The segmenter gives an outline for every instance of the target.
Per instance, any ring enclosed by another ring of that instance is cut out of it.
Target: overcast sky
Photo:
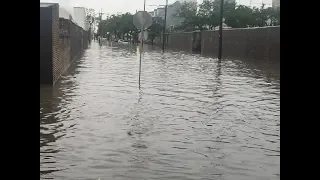
[[[59,2],[62,4],[72,7],[77,6],[81,6],[89,8],[93,8],[97,11],[95,12],[97,13],[102,9],[104,13],[108,13],[111,14],[120,12],[123,13],[128,12],[135,13],[136,10],[143,10],[143,6],[144,0],[40,0],[40,2]],[[150,11],[157,7],[155,6],[148,6],[151,5],[161,5],[165,4],[165,0],[146,0],[146,11]],[[239,4],[249,5],[250,0],[237,0],[235,1]],[[272,2],[272,0],[252,0],[253,3],[258,3],[263,1],[263,2],[267,4]],[[168,0],[169,4],[174,2],[177,0]],[[196,0],[200,3],[204,0]]]

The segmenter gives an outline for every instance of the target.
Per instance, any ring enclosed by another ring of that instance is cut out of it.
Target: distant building
[[[168,5],[167,9],[167,13],[166,24],[167,28],[175,28],[173,27],[181,24],[181,19],[180,17],[176,17],[174,16],[178,11],[182,4],[178,1],[175,2],[175,3]],[[155,9],[153,14],[154,16],[152,17],[161,17],[163,20],[165,17],[165,9],[164,7],[160,7],[156,9]]]
[[[59,18],[65,18],[63,19],[73,20],[73,16],[64,8],[63,7],[59,7]]]
[[[280,0],[272,0],[272,8],[276,8],[280,7]]]
[[[164,19],[165,9],[166,8],[160,7],[156,9],[155,12],[154,18],[155,17],[163,17]]]
[[[90,30],[89,29],[89,24],[87,20],[86,19],[86,15],[85,8],[83,7],[74,7],[74,22],[76,23],[86,31]]]
[[[178,11],[182,5],[179,1],[176,1],[176,2],[170,5],[168,5],[167,14],[167,19],[166,24],[168,28],[169,26],[171,30],[172,29],[176,26],[181,25],[182,19],[181,17],[175,16],[175,15]]]

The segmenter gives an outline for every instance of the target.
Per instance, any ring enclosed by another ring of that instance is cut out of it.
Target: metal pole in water
[[[142,49],[141,47],[140,49],[140,55],[139,68],[139,90],[140,88],[140,84],[141,70],[141,62],[142,54],[141,56],[142,52],[141,53]]]
[[[141,78],[141,62],[143,49],[144,39],[144,26],[142,26],[141,35],[142,36],[141,39],[142,40],[141,45],[140,55],[139,66],[139,90],[141,86],[140,80]],[[144,0],[144,10],[145,12],[145,8],[146,0]]]
[[[142,43],[142,47],[143,49],[144,41],[144,26],[142,26],[141,34],[142,36],[142,40],[141,45]],[[145,8],[146,0],[144,0],[144,10],[145,12]]]
[[[166,0],[165,11],[164,23],[163,32],[163,39],[162,50],[164,54],[165,39],[165,35],[166,25],[167,12],[168,0]]]
[[[222,52],[222,35],[223,31],[222,33],[223,19],[223,14],[224,4],[224,0],[221,0],[220,9],[220,18],[219,33],[219,46],[218,59],[221,60]]]

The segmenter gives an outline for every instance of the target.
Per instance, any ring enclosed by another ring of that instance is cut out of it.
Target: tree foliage
[[[99,25],[98,32],[100,34],[104,37],[110,38],[110,36],[116,36],[116,38],[127,39],[133,39],[137,40],[138,38],[138,34],[140,31],[133,24],[133,15],[129,13],[124,13],[126,14],[114,14],[110,16],[107,17],[107,19],[101,21]],[[163,28],[164,20],[160,17],[155,17],[153,18],[153,22],[152,24],[147,30],[149,34],[149,38],[152,40],[161,34]]]
[[[95,10],[91,8],[86,8],[85,11],[86,15],[86,19],[89,23],[91,29],[93,23],[95,22]]]
[[[259,8],[251,8],[247,6],[242,5],[238,5],[234,3],[225,2],[224,7],[224,14],[223,18],[226,25],[232,28],[237,28],[258,27],[280,25],[280,8],[275,9],[270,7],[266,9],[264,4]],[[174,16],[182,18],[183,20],[182,24],[179,26],[179,30],[187,31],[194,30],[199,30],[212,29],[218,26],[220,21],[220,6],[221,0],[207,0],[197,6],[193,3],[184,3],[179,10]]]
[[[152,41],[152,43],[155,38],[155,37],[160,36],[163,30],[164,20],[160,17],[153,17],[152,20],[152,25],[147,29],[148,33],[148,35]]]
[[[114,14],[110,16],[107,17],[107,19],[103,20],[99,23],[98,32],[104,37],[110,37],[110,35],[113,35],[117,37],[118,38],[122,38],[130,36],[133,32],[137,31],[132,22],[133,20],[133,15],[129,13],[124,13],[126,14]]]
[[[220,25],[220,6],[221,0],[206,0],[198,5],[193,2],[184,2],[173,16],[174,18],[178,17],[182,20],[180,25],[174,28],[175,31],[188,31],[213,29]],[[232,28],[238,28],[259,27],[280,25],[280,8],[267,8],[263,5],[258,8],[252,8],[234,3],[225,2],[224,7],[224,17],[223,15],[224,24]],[[118,38],[132,38],[137,39],[139,31],[133,24],[133,15],[129,13],[121,14],[112,14],[103,20],[92,18],[94,15],[94,10],[88,8],[87,13],[87,18],[93,21],[99,22],[98,34],[108,38],[112,35]],[[156,37],[162,34],[164,22],[163,17],[153,17],[153,24],[147,29],[149,33],[149,39],[153,40]]]

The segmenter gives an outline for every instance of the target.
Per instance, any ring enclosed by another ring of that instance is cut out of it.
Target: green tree
[[[173,14],[173,17],[179,17],[183,19],[183,20],[179,28],[179,29],[187,31],[191,31],[196,30],[196,26],[198,26],[196,21],[199,20],[197,16],[197,7],[196,3],[192,2],[184,2],[175,14]]]
[[[190,3],[184,3],[176,14],[176,16],[182,17],[184,20],[182,24],[179,28],[187,31],[194,30],[200,30],[211,29],[219,25],[220,19],[220,6],[221,0],[206,0],[201,3],[198,7],[199,10],[197,12],[197,6],[194,5],[196,4]],[[224,18],[230,14],[234,12],[235,7],[236,3],[230,3],[226,2],[224,6]]]
[[[280,8],[267,8],[263,5],[258,8],[252,8],[242,5],[238,5],[235,3],[231,3],[225,2],[224,7],[224,22],[228,27],[237,28],[258,27],[280,25]],[[175,14],[173,14],[173,17],[178,17],[182,19],[181,25],[175,27],[175,30],[185,31],[189,31],[211,29],[219,25],[220,19],[220,4],[221,0],[206,0],[197,7],[197,4],[192,2],[184,2]],[[98,32],[105,37],[110,37],[110,35],[114,35],[118,38],[132,38],[137,41],[139,30],[133,26],[133,15],[129,13],[125,13],[123,14],[113,14],[103,21],[97,18],[94,20],[99,22]],[[158,17],[153,18],[153,24],[147,29],[151,40],[153,43],[154,38],[161,35],[162,33],[164,23],[162,18]],[[88,14],[93,14],[87,18],[94,16],[94,11],[90,10]]]
[[[232,14],[236,8],[237,5],[236,2],[230,2],[232,3],[225,1],[224,4],[224,18],[230,14]],[[217,14],[216,15],[220,17],[220,10],[221,4],[221,0],[214,0],[212,3],[212,7],[213,11]]]
[[[153,17],[152,20],[152,25],[147,29],[148,31],[148,35],[151,40],[152,43],[152,45],[155,38],[156,37],[161,35],[163,29],[164,21],[161,17]]]
[[[271,13],[270,11],[271,15],[270,17],[271,25],[274,26],[280,25],[280,7],[276,8],[272,8]]]
[[[86,19],[89,23],[90,27],[89,25],[90,30],[92,27],[92,25],[95,21],[95,10],[91,8],[86,8],[85,11],[86,15]]]
[[[253,20],[252,16],[253,10],[247,6],[242,5],[238,5],[233,11],[229,11],[226,15],[225,20],[225,25],[226,23],[229,27],[236,28],[246,28],[252,25],[253,24],[252,20]]]
[[[219,25],[219,17],[217,13],[216,14],[213,8],[213,0],[209,0],[207,1],[203,1],[203,3],[199,5],[198,15],[205,25],[206,26],[210,28],[208,29],[211,29]]]
[[[105,37],[110,37],[110,35],[114,35],[119,36],[120,31],[119,33],[120,19],[122,17],[112,14],[114,15],[108,16],[106,20],[101,20],[99,24],[99,28],[98,30],[104,38]]]
[[[87,22],[88,20],[89,26],[89,41],[90,43],[92,38],[91,37],[92,26],[95,21],[95,10],[91,8],[87,8],[85,9],[86,17]]]
[[[252,18],[253,18],[252,22],[252,26],[255,27],[262,27],[266,26],[273,25],[273,22],[271,22],[275,19],[273,19],[275,10],[274,9],[270,7],[271,8],[265,8],[265,4],[261,4],[263,5],[259,8],[254,7],[253,9]]]
[[[122,14],[120,18],[118,23],[118,27],[117,27],[122,37],[122,39],[125,39],[125,36],[129,37],[128,36],[130,31],[134,28],[133,21],[133,15],[129,13],[124,13],[126,14]]]
[[[98,31],[101,32],[101,35],[110,39],[111,36],[115,36],[116,38],[129,39],[131,40],[131,37],[135,37],[136,32],[137,34],[137,30],[134,26],[132,22],[133,22],[133,15],[129,13],[124,13],[126,14],[113,14],[107,17],[107,19],[101,21],[99,27]]]

